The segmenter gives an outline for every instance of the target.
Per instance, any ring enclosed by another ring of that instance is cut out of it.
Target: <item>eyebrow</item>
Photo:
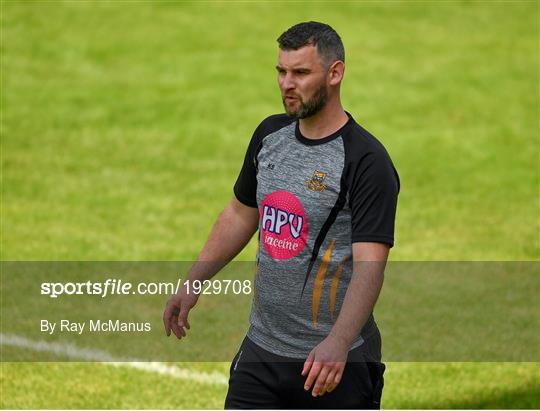
[[[301,71],[304,72],[309,72],[313,71],[309,68],[303,67],[297,67],[299,68],[294,68],[290,71],[297,72]],[[286,69],[279,65],[276,65],[276,70],[281,71]]]

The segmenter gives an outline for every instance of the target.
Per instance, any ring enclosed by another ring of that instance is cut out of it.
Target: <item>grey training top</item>
[[[311,350],[328,335],[339,313],[352,274],[352,242],[379,242],[393,246],[395,214],[400,183],[398,175],[387,152],[378,140],[354,121],[348,112],[349,120],[343,127],[331,135],[317,140],[309,139],[301,135],[297,119],[283,114],[270,116],[257,127],[248,147],[243,165],[233,190],[239,201],[259,210],[259,245],[257,255],[257,270],[248,337],[263,348],[280,356],[305,359]],[[372,314],[350,349],[360,345],[377,327]]]

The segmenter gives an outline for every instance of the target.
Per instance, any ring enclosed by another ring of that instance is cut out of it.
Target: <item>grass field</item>
[[[229,199],[250,136],[262,117],[282,111],[275,77],[276,37],[291,24],[312,19],[328,22],[342,35],[347,55],[347,69],[342,91],[344,107],[385,145],[402,177],[393,261],[537,261],[540,256],[539,135],[539,6],[537,1],[487,2],[174,2],[1,1],[2,205],[1,260],[190,260],[196,257],[217,214]],[[226,385],[201,383],[110,364],[56,363],[1,363],[1,408],[222,408]],[[540,368],[537,363],[420,363],[388,362],[382,406],[386,408],[540,408]],[[228,373],[228,363],[179,364],[191,370]],[[256,246],[251,242],[238,259],[252,260]],[[538,303],[530,305],[530,316],[538,318]],[[2,314],[2,330],[9,327],[9,319]],[[538,296],[538,280],[528,290]],[[24,297],[15,303],[24,310]]]

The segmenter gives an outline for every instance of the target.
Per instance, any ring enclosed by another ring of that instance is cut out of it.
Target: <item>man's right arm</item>
[[[233,259],[247,244],[257,229],[258,225],[258,208],[246,206],[233,196],[230,202],[220,214],[205,244],[198,257],[198,261],[215,261],[224,262],[224,265]],[[202,280],[208,278],[195,278]]]
[[[222,211],[212,229],[208,238],[195,263],[190,269],[187,279],[191,282],[198,280],[202,281],[210,279],[245,247],[258,228],[258,209],[245,205],[234,196],[229,204]],[[163,318],[166,335],[170,336],[171,330],[179,338],[184,337],[186,333],[184,327],[189,330],[188,313],[198,300],[198,294],[189,293],[184,286],[177,294],[171,297],[164,312]]]

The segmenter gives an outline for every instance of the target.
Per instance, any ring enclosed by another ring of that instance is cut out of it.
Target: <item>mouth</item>
[[[293,102],[298,100],[298,98],[293,96],[286,96],[284,97],[285,101],[289,102]]]

